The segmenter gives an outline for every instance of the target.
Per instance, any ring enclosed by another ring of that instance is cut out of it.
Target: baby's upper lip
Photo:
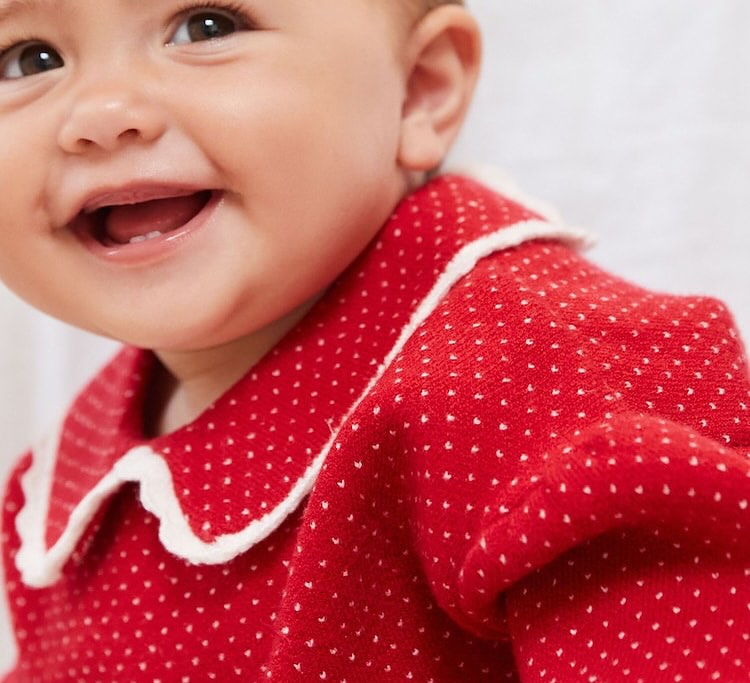
[[[88,214],[107,206],[113,206],[128,205],[161,199],[165,199],[190,195],[211,189],[205,186],[192,184],[163,182],[133,182],[122,185],[114,186],[102,186],[90,189],[76,199],[67,215],[66,225],[70,224],[79,214]]]

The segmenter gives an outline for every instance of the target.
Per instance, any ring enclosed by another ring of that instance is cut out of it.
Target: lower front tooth
[[[129,244],[135,244],[143,242],[152,239],[157,238],[163,234],[159,231],[152,231],[143,235],[137,235],[129,239]]]

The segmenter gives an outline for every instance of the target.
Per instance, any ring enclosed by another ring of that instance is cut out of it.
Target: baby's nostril
[[[135,128],[131,128],[124,131],[118,135],[118,139],[122,140],[129,139],[137,138],[141,137],[140,131]]]

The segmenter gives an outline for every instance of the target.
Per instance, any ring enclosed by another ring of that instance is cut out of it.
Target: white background
[[[568,223],[594,231],[600,241],[591,258],[650,287],[677,292],[704,292],[722,297],[732,306],[746,338],[750,338],[750,135],[750,3],[743,0],[475,0],[471,3],[485,30],[486,66],[475,108],[454,156],[457,161],[479,161],[503,166],[526,191],[556,206]],[[68,329],[33,312],[0,290],[0,479],[23,446],[53,420],[71,395],[112,350],[111,345]],[[9,632],[0,618],[0,671],[10,665],[13,653]]]

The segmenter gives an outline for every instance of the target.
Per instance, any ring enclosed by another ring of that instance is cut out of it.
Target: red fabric
[[[13,562],[20,544],[13,522],[24,501],[18,477],[30,462],[23,461],[9,482],[3,516],[3,545],[9,597],[20,654],[8,681],[425,681],[750,681],[750,551],[746,542],[750,488],[750,386],[747,362],[726,310],[716,300],[655,295],[604,273],[562,244],[536,241],[486,257],[443,297],[341,426],[311,495],[265,540],[221,566],[195,566],[166,552],[158,537],[159,521],[140,506],[136,485],[125,485],[102,506],[53,586],[38,590],[25,586]],[[46,537],[48,548],[59,538],[74,507],[127,450],[146,443],[168,462],[179,504],[194,534],[206,542],[240,530],[283,499],[367,386],[414,311],[459,248],[484,235],[533,216],[466,179],[440,178],[402,203],[378,239],[293,333],[193,425],[156,440],[142,439],[140,412],[153,363],[148,354],[126,349],[79,398],[68,416],[55,472]]]

